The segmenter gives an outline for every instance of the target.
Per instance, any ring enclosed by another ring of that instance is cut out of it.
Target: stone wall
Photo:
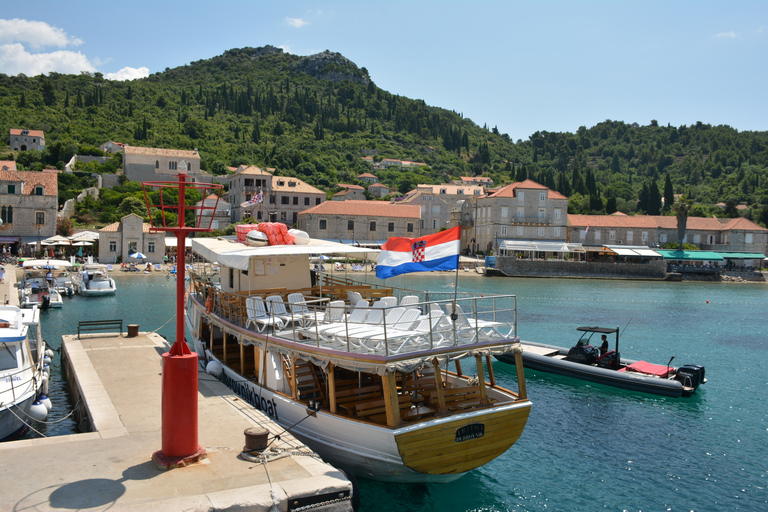
[[[624,263],[590,262],[550,260],[526,260],[509,257],[496,256],[496,269],[509,276],[552,277],[614,278],[642,278],[663,279],[666,275],[666,263],[662,260],[653,261],[646,263]]]

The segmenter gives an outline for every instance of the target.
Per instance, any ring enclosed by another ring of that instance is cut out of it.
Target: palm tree
[[[672,206],[672,211],[675,212],[677,220],[677,232],[680,246],[678,247],[682,251],[683,249],[683,241],[684,241],[687,224],[688,215],[692,207],[692,201],[688,199],[683,195],[677,200],[676,200]]]

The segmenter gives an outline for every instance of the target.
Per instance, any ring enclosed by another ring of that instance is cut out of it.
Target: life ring
[[[212,298],[213,297],[209,296],[206,301],[205,305],[206,311],[206,313],[210,313],[212,309]]]

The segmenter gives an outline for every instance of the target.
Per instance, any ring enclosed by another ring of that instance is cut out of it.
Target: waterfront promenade
[[[161,447],[161,354],[170,348],[168,342],[156,333],[142,333],[132,338],[116,333],[86,336],[79,340],[73,335],[63,336],[62,357],[70,367],[70,384],[94,427],[94,432],[0,443],[0,477],[5,484],[0,495],[0,510],[31,510],[40,511],[71,510],[152,511],[270,510],[276,502],[279,510],[288,510],[288,503],[302,497],[325,495],[337,497],[351,491],[351,484],[341,472],[314,457],[313,453],[280,427],[232,393],[230,389],[202,371],[198,375],[198,443],[207,451],[208,459],[185,468],[159,470],[150,456]],[[281,437],[270,447],[299,450],[307,455],[291,455],[264,463],[244,461],[240,455],[245,443],[244,429],[260,426]],[[10,268],[0,291],[11,304],[17,303],[14,272]],[[351,501],[346,498],[316,510],[351,511]]]

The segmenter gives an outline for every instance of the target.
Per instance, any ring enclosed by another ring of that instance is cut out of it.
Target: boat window
[[[6,343],[2,343],[2,346],[0,346],[0,371],[8,370],[13,369],[18,367],[18,363],[16,357],[16,347],[13,345],[9,345]]]

